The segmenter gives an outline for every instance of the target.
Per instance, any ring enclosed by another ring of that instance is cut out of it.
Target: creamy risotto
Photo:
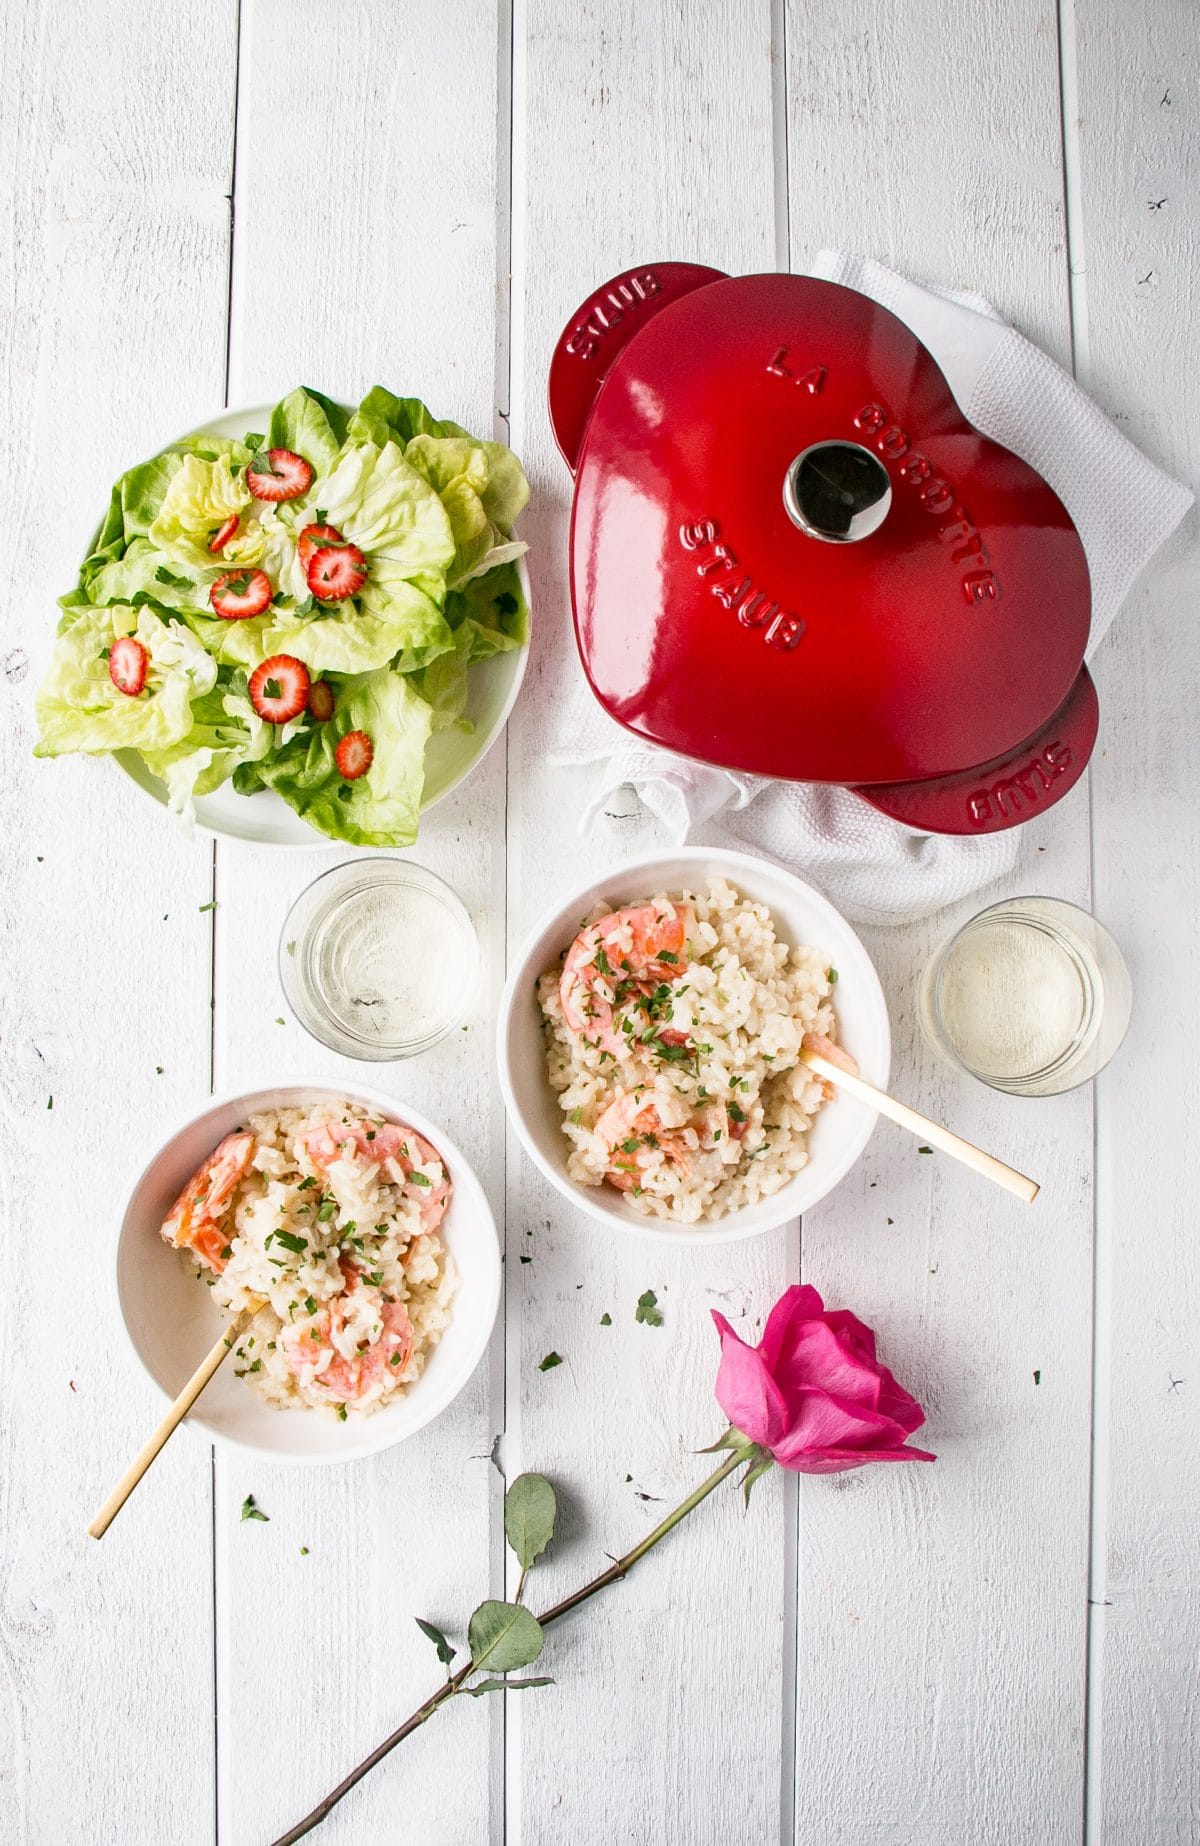
[[[261,1300],[266,1304],[233,1350],[234,1370],[275,1408],[302,1404],[340,1415],[369,1413],[416,1381],[447,1323],[456,1280],[440,1227],[451,1196],[451,1180],[436,1148],[411,1128],[335,1101],[253,1115],[222,1142],[189,1182],[162,1227],[162,1236],[194,1262],[222,1308],[235,1312]]]
[[[559,1098],[569,1143],[568,1175],[583,1186],[616,1186],[641,1213],[687,1223],[718,1217],[777,1192],[807,1161],[806,1138],[814,1116],[831,1092],[798,1058],[804,1040],[850,1069],[852,1062],[836,1045],[832,990],[836,972],[816,949],[779,942],[768,907],[751,901],[723,880],[713,879],[704,893],[665,893],[612,911],[593,911],[557,966],[542,975],[537,988],[546,1028],[549,1079]]]

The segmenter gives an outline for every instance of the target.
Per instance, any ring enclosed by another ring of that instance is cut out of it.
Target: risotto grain
[[[549,1079],[562,1107],[570,1178],[585,1186],[614,1185],[644,1214],[686,1223],[713,1219],[776,1193],[807,1163],[807,1132],[829,1091],[798,1057],[804,1038],[836,1039],[832,989],[836,974],[815,948],[779,942],[769,910],[717,878],[705,893],[677,892],[589,914],[559,966],[543,973],[537,991],[545,1022]]]
[[[451,1180],[436,1149],[413,1129],[333,1100],[304,1110],[285,1109],[249,1116],[246,1127],[229,1135],[194,1175],[163,1226],[163,1236],[192,1259],[221,1307],[233,1313],[262,1298],[266,1304],[233,1351],[234,1368],[271,1406],[312,1406],[340,1416],[369,1413],[416,1381],[447,1324],[457,1279],[440,1228],[451,1194]]]

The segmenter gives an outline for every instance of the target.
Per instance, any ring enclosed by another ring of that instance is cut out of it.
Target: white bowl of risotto
[[[692,1245],[734,1241],[772,1229],[809,1209],[838,1183],[860,1157],[875,1125],[874,1112],[821,1082],[798,1057],[805,1038],[837,1059],[848,1054],[869,1081],[886,1088],[890,1066],[890,1034],[885,1000],[870,957],[850,925],[817,890],[778,865],[732,850],[685,847],[629,861],[570,891],[540,920],[522,949],[504,990],[498,1025],[498,1064],[506,1107],[528,1154],[556,1189],[596,1221],[642,1236]]]
[[[484,1192],[461,1151],[437,1123],[374,1089],[306,1082],[269,1087],[215,1100],[176,1131],[149,1161],[133,1185],[118,1232],[117,1283],[120,1312],[138,1358],[164,1395],[173,1399],[233,1315],[262,1303],[187,1419],[211,1437],[280,1462],[318,1463],[351,1460],[391,1446],[429,1423],[458,1396],[487,1348],[499,1304],[501,1271],[497,1232]]]

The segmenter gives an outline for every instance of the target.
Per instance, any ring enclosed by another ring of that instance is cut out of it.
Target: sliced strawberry
[[[210,590],[210,602],[216,613],[226,620],[241,620],[259,615],[269,606],[272,596],[272,587],[268,575],[260,569],[242,569],[224,573],[216,579]]]
[[[335,754],[336,767],[345,781],[353,781],[365,774],[372,762],[374,751],[371,738],[360,729],[346,734],[338,743]]]
[[[213,535],[209,543],[209,551],[214,554],[219,554],[236,533],[239,523],[239,515],[233,514],[227,519]]]
[[[256,668],[249,681],[248,690],[252,706],[260,717],[273,724],[283,724],[300,715],[308,703],[310,688],[309,673],[304,663],[292,656],[281,654],[266,659]]]
[[[313,479],[313,467],[301,456],[284,448],[273,448],[268,451],[256,453],[246,471],[245,481],[255,498],[277,503],[301,497],[307,491]]]
[[[118,691],[130,697],[137,697],[144,687],[148,665],[148,655],[144,646],[133,636],[124,636],[114,641],[110,649],[108,667],[110,680]]]
[[[315,551],[306,568],[306,575],[309,588],[314,597],[323,602],[337,601],[352,596],[361,588],[367,577],[366,560],[361,550],[353,544],[343,543],[336,547],[324,546]]]
[[[301,565],[306,571],[315,552],[321,548],[345,544],[342,533],[329,524],[310,524],[301,529],[297,543]]]
[[[310,685],[308,708],[313,719],[321,723],[328,721],[333,715],[335,704],[333,692],[328,682],[320,679]]]

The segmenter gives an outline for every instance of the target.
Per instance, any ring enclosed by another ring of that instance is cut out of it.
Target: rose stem
[[[537,1618],[543,1628],[560,1619],[607,1586],[622,1579],[654,1547],[748,1458],[743,1452],[735,1451],[636,1546],[612,1563],[610,1567]],[[409,1716],[407,1720],[356,1767],[348,1776],[303,1819],[274,1842],[272,1846],[292,1846],[322,1823],[341,1800],[398,1744],[423,1724],[450,1698],[456,1694],[474,1670],[474,1663],[470,1660]]]

